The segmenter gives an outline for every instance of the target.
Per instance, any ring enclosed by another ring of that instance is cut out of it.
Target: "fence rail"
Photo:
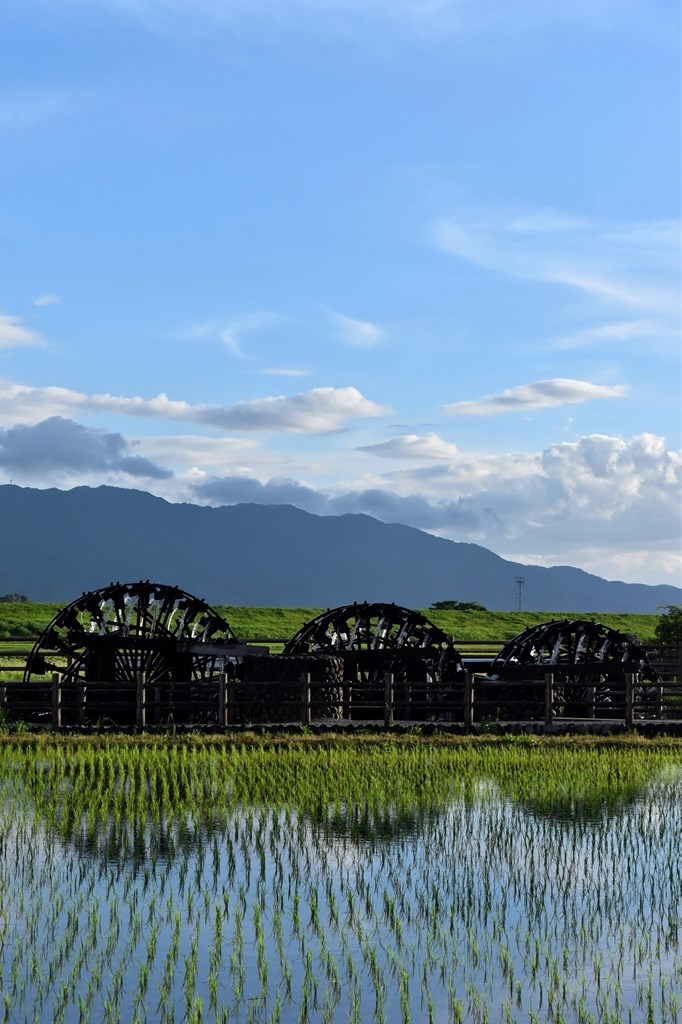
[[[11,676],[23,673],[32,638],[12,637],[0,641],[0,708],[8,717],[32,722],[52,729],[100,727],[107,724],[142,729],[187,726],[224,728],[246,724],[298,723],[307,726],[320,720],[384,722],[458,722],[466,729],[482,722],[537,722],[549,727],[555,722],[612,720],[629,726],[642,721],[682,722],[682,645],[644,645],[653,668],[660,676],[655,682],[642,682],[630,673],[615,681],[604,674],[615,667],[598,664],[571,666],[505,666],[503,679],[490,679],[492,660],[505,642],[488,640],[457,642],[466,671],[463,680],[447,683],[417,681],[380,673],[368,683],[353,679],[318,682],[305,673],[293,683],[276,678],[266,682],[242,681],[222,672],[202,681],[148,680],[142,671],[127,683],[68,679],[68,665],[43,680],[27,683]],[[277,639],[256,637],[242,643],[274,645]]]
[[[395,722],[457,722],[467,729],[483,722],[538,722],[549,728],[556,722],[592,722],[606,720],[632,727],[638,723],[650,721],[682,723],[682,682],[669,680],[642,683],[636,674],[628,673],[618,682],[574,671],[570,680],[555,672],[527,673],[524,678],[499,680],[469,670],[462,681],[440,684],[399,680],[390,672],[369,683],[346,679],[340,686],[313,680],[308,672],[295,681],[242,682],[222,673],[212,679],[201,681],[148,681],[142,672],[131,683],[75,682],[54,671],[49,681],[26,684],[17,680],[0,682],[0,707],[11,716],[58,731],[67,728],[97,728],[111,723],[141,730],[177,726],[228,728],[236,725],[293,724],[311,726],[314,722],[364,720],[390,726]]]

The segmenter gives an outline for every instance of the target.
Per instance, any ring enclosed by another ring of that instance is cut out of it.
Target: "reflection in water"
[[[614,796],[583,814],[573,791],[572,804],[533,802],[530,781],[519,776],[516,791],[488,775],[408,807],[406,801],[338,800],[294,806],[281,799],[250,801],[230,793],[217,771],[211,778],[186,774],[175,803],[150,797],[159,780],[120,769],[95,789],[83,770],[55,771],[6,774],[0,800],[0,971],[8,1020],[67,1021],[450,1021],[563,1021],[674,1022],[680,973],[679,920],[682,892],[677,850],[682,829],[682,777],[674,767],[634,792],[628,782],[619,801]],[[216,778],[226,797],[216,802]],[[125,814],[115,792],[129,801]]]

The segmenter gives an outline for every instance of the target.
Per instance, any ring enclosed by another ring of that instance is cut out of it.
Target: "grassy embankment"
[[[508,640],[532,625],[559,618],[593,619],[626,634],[636,636],[641,643],[654,642],[658,615],[616,614],[596,611],[587,613],[525,612],[489,612],[435,611],[424,609],[424,615],[460,642]],[[322,609],[296,608],[244,607],[217,605],[216,609],[226,618],[235,633],[241,638],[265,638],[286,641],[306,622],[320,613]],[[34,637],[45,627],[62,606],[55,603],[0,603],[0,637]]]

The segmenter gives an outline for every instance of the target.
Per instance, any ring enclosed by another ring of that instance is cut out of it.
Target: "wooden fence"
[[[225,728],[248,724],[298,723],[306,727],[317,721],[371,721],[388,726],[395,722],[456,722],[467,728],[486,722],[540,722],[550,727],[554,722],[609,720],[630,726],[641,721],[682,722],[682,645],[649,648],[650,662],[661,678],[654,682],[639,682],[635,674],[625,674],[619,682],[607,679],[603,664],[581,665],[568,669],[544,666],[505,668],[504,679],[490,679],[489,672],[493,656],[503,642],[483,641],[458,644],[467,670],[463,679],[453,682],[407,681],[390,673],[377,674],[370,683],[345,679],[340,685],[312,680],[306,673],[293,683],[277,679],[266,682],[244,682],[222,673],[201,681],[148,681],[142,672],[131,683],[71,680],[56,671],[47,680],[27,683],[7,676],[22,673],[30,638],[13,638],[0,644],[0,710],[13,717],[54,729],[100,727],[113,724],[142,729],[182,726]],[[277,640],[258,638],[244,642],[275,644]]]
[[[595,679],[594,675],[567,680],[554,673],[499,680],[468,670],[462,682],[441,684],[398,680],[389,672],[370,684],[347,679],[340,688],[311,680],[310,674],[303,674],[297,682],[240,682],[221,672],[215,679],[198,682],[147,681],[142,672],[132,684],[71,681],[54,672],[50,681],[26,684],[18,681],[0,682],[0,706],[12,716],[52,729],[95,728],[116,725],[142,730],[192,726],[225,729],[238,725],[276,724],[364,721],[390,726],[396,722],[458,722],[465,728],[492,722],[540,722],[549,727],[555,722],[591,722],[607,720],[631,727],[643,721],[682,722],[682,683],[668,681],[642,684],[634,673],[626,674],[622,683]]]

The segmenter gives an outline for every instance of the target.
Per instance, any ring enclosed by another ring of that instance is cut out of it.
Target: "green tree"
[[[465,602],[454,600],[435,601],[430,607],[435,610],[477,611],[484,612],[488,610],[482,604],[475,602]]]
[[[7,593],[0,596],[0,603],[28,603],[29,598],[25,595],[16,593]]]
[[[682,606],[678,605],[661,606],[666,609],[660,617],[655,629],[655,636],[664,644],[673,644],[682,642]]]

